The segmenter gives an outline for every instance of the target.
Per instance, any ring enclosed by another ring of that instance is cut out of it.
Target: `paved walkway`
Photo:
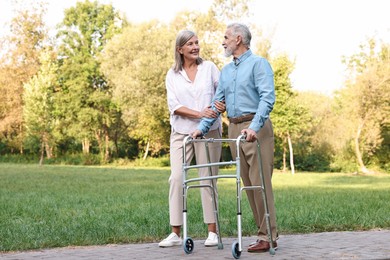
[[[244,251],[243,249],[240,259],[259,259],[268,260],[295,259],[293,260],[306,259],[314,260],[321,259],[343,259],[364,260],[373,259],[377,260],[390,259],[390,230],[372,230],[374,231],[354,232],[331,232],[310,234],[294,235],[280,235],[278,242],[278,249],[273,256],[268,253],[248,253],[246,250],[247,246],[257,238],[253,237],[244,237],[242,242]],[[230,259],[234,259],[231,250],[231,245],[238,239],[234,238],[223,238],[224,249],[218,249],[215,247],[204,247],[202,240],[195,240],[192,254],[186,254],[182,247],[164,248],[159,248],[157,243],[112,245],[81,247],[72,247],[31,251],[4,253],[0,253],[0,259],[14,260],[18,259],[22,260],[39,259],[87,260],[108,259],[118,260],[127,259],[168,259],[203,260],[208,258],[211,260]]]

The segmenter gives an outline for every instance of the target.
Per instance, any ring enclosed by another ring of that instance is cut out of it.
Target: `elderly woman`
[[[183,197],[182,190],[183,178],[182,174],[183,158],[183,139],[194,131],[199,123],[201,118],[217,118],[215,123],[211,127],[209,132],[205,138],[221,138],[221,119],[215,111],[210,108],[211,101],[217,88],[220,72],[216,65],[212,62],[203,60],[200,56],[200,48],[198,38],[194,32],[185,30],[178,33],[175,46],[175,61],[173,66],[168,72],[166,77],[167,100],[170,113],[171,134],[170,139],[170,154],[171,174],[169,178],[170,189],[169,190],[169,206],[170,224],[172,228],[172,233],[165,239],[159,243],[159,247],[169,247],[183,244],[180,236],[181,228],[183,221]],[[208,226],[208,237],[205,242],[205,246],[216,246],[218,243],[218,237],[216,233],[216,222],[213,207],[211,189],[201,188],[201,195],[204,221]],[[200,143],[193,143],[187,148],[186,161],[190,162],[195,154],[197,164],[202,164],[207,163],[206,154],[204,144]],[[221,156],[221,143],[212,143],[209,145],[210,153],[210,159],[213,163],[219,161]],[[200,177],[209,175],[209,170],[206,168],[200,168],[198,171]],[[223,112],[225,108],[223,103],[219,103],[218,111]],[[214,175],[218,174],[218,167],[213,167],[212,173]]]

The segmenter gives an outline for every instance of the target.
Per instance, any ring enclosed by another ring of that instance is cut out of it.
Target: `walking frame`
[[[194,247],[194,243],[191,237],[188,237],[187,230],[187,193],[190,188],[209,188],[212,194],[213,206],[216,223],[218,239],[218,249],[223,249],[223,246],[220,231],[218,208],[218,204],[216,196],[217,189],[216,180],[222,178],[232,178],[236,179],[237,218],[238,236],[238,241],[233,242],[231,249],[232,254],[235,259],[240,258],[242,250],[242,238],[241,219],[242,215],[241,208],[241,195],[243,190],[253,190],[260,189],[262,193],[263,201],[265,209],[265,214],[268,237],[270,244],[270,254],[274,256],[275,252],[272,241],[272,235],[270,223],[270,217],[267,199],[265,183],[262,168],[260,149],[260,144],[257,139],[257,144],[259,167],[261,186],[241,186],[240,163],[240,145],[245,142],[246,136],[242,134],[236,139],[217,139],[211,138],[207,139],[203,138],[194,139],[190,136],[185,137],[183,141],[183,237],[184,241],[183,246],[184,251],[188,254],[192,253]],[[235,142],[237,154],[236,160],[215,162],[210,162],[210,157],[208,144],[213,142],[230,143]],[[191,165],[191,162],[186,162],[186,145],[197,142],[203,142],[205,145],[207,160],[206,164]],[[225,174],[212,175],[212,166],[219,166],[234,165],[236,166],[236,174],[229,175]],[[205,168],[206,166],[209,170],[209,176],[193,178],[187,178],[189,169]],[[210,180],[210,184],[195,184],[205,180]]]

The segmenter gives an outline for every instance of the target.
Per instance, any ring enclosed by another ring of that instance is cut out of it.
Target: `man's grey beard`
[[[226,48],[224,54],[225,57],[230,57],[233,53],[232,49],[228,48]]]

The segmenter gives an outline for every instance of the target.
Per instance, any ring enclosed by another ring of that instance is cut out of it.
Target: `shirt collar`
[[[248,50],[238,57],[237,58],[233,58],[233,63],[237,66],[251,55],[252,53],[251,49],[248,49]]]
[[[191,81],[188,77],[186,72],[185,71],[183,67],[179,72],[188,82],[192,82]],[[198,72],[202,70],[203,68],[203,62],[200,64],[198,64],[197,69]]]

